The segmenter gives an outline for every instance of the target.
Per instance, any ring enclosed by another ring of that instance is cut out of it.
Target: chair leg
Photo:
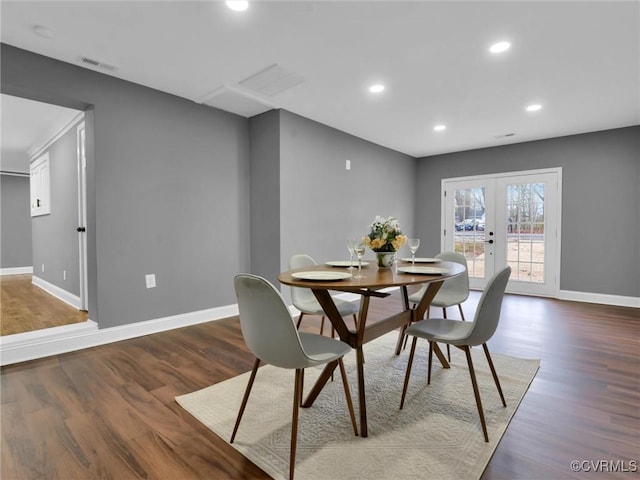
[[[302,381],[303,369],[295,369],[295,377],[294,392],[292,416],[290,459],[290,466],[289,479],[293,480],[294,476],[295,460],[296,454],[297,438],[298,422],[299,406],[302,400]]]
[[[302,319],[304,315],[305,314],[301,312],[298,318],[297,325],[296,323],[296,328],[299,329],[301,324]]]
[[[230,443],[233,443],[241,420],[254,382],[258,368],[260,364],[260,359],[256,358],[243,398],[230,441]]]
[[[320,335],[323,335],[324,325],[325,321],[325,317],[323,316],[322,315],[321,322],[320,331]]]
[[[410,376],[412,365],[416,348],[417,341],[418,337],[414,337],[411,348],[407,366],[403,389],[401,398],[400,409],[402,409],[404,404]]]
[[[430,385],[431,375],[432,370],[433,350],[433,342],[429,341],[428,363],[428,367],[427,384]]]
[[[343,383],[344,390],[348,408],[355,436],[358,436],[358,431],[356,422],[355,413],[350,393],[350,389],[347,381],[347,377],[342,357],[338,361]]]
[[[488,347],[485,342],[483,346],[486,358],[493,376],[494,381],[498,390],[503,406],[506,407],[506,403],[496,371],[489,352]]]
[[[465,352],[466,356],[475,397],[478,411],[480,418],[483,431],[484,435],[485,442],[489,442],[486,424],[481,400],[476,378],[471,355],[471,346],[466,345],[462,347]]]
[[[448,343],[447,346],[447,358],[450,363],[451,360],[450,350],[450,346]],[[443,316],[446,320],[447,318],[446,307],[444,307],[442,308],[443,312]]]
[[[466,321],[461,304],[458,304],[458,306],[462,321]]]

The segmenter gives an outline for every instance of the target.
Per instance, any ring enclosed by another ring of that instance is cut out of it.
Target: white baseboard
[[[213,321],[238,315],[238,305],[229,305],[210,309],[182,314],[103,329],[99,329],[96,323],[90,320],[84,323],[52,328],[38,331],[0,337],[0,365],[8,365],[97,346],[206,322]],[[558,299],[640,308],[640,298],[566,291],[561,291]],[[336,294],[337,298],[350,301],[358,301],[361,296],[351,293]],[[299,313],[293,306],[290,310],[294,316]],[[382,291],[390,292],[398,288],[392,287]]]
[[[97,346],[197,324],[213,321],[238,315],[237,305],[232,305],[182,314],[103,329],[98,329],[96,322],[89,320],[83,323],[0,337],[0,366],[8,365]]]
[[[32,284],[42,289],[51,295],[68,304],[75,308],[80,309],[81,307],[81,301],[80,297],[73,294],[61,288],[34,275],[32,278]]]
[[[32,274],[33,272],[33,266],[28,266],[24,267],[1,268],[0,269],[0,276],[9,275],[28,274]]]
[[[633,297],[583,292],[560,290],[558,298],[562,300],[574,301],[588,303],[595,303],[609,305],[640,308],[640,297]]]

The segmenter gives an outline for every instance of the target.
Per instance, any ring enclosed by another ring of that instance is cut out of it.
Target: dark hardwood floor
[[[88,316],[86,312],[80,311],[56,298],[33,284],[31,274],[0,276],[0,336],[29,332],[59,326],[83,322],[87,320]]]
[[[26,479],[265,479],[269,477],[179,407],[173,397],[225,380],[250,369],[253,361],[243,342],[237,318],[232,318],[1,368],[1,476],[3,480]],[[501,323],[489,345],[493,352],[541,359],[540,369],[482,478],[486,480],[593,478],[637,478],[638,473],[572,473],[571,461],[610,461],[621,467],[631,467],[640,457],[640,321],[638,309],[606,306],[506,295]],[[371,315],[399,307],[399,297],[395,295],[386,300],[372,300]],[[464,307],[467,317],[471,319],[479,296],[475,291]],[[301,328],[317,331],[319,321],[306,317]]]

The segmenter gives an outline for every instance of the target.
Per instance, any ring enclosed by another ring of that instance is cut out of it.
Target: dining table
[[[389,268],[379,268],[373,263],[362,269],[359,276],[357,266],[353,271],[343,267],[343,262],[331,262],[283,272],[278,275],[279,282],[290,287],[310,288],[331,322],[340,339],[356,350],[357,386],[359,402],[360,434],[363,438],[368,436],[367,414],[365,392],[365,360],[363,348],[365,344],[396,329],[400,329],[395,350],[396,356],[401,353],[405,329],[413,322],[423,319],[432,300],[445,280],[461,274],[465,271],[465,267],[457,263],[425,259],[434,263],[424,263],[398,262]],[[352,327],[347,325],[337,309],[331,291],[346,292],[360,295],[360,308],[356,324]],[[375,298],[386,298],[397,288],[400,290],[402,301],[399,311],[383,318],[368,319],[370,299]],[[335,361],[327,364],[301,406],[310,407],[333,374],[339,362]],[[412,309],[408,297],[408,287],[428,284],[421,301]],[[434,344],[434,352],[444,368],[449,368],[449,363],[438,346]]]

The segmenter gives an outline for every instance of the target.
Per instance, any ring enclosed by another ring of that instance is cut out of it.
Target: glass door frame
[[[556,168],[442,179],[441,184],[441,251],[452,250],[456,232],[452,209],[454,188],[485,188],[485,223],[482,241],[485,247],[484,276],[480,278],[470,276],[470,288],[475,289],[483,289],[488,279],[493,275],[496,265],[507,265],[507,221],[503,209],[506,209],[506,185],[529,183],[540,183],[541,177],[547,186],[545,190],[545,283],[524,282],[510,279],[506,292],[557,298],[559,296],[560,272],[562,192],[562,167]]]

